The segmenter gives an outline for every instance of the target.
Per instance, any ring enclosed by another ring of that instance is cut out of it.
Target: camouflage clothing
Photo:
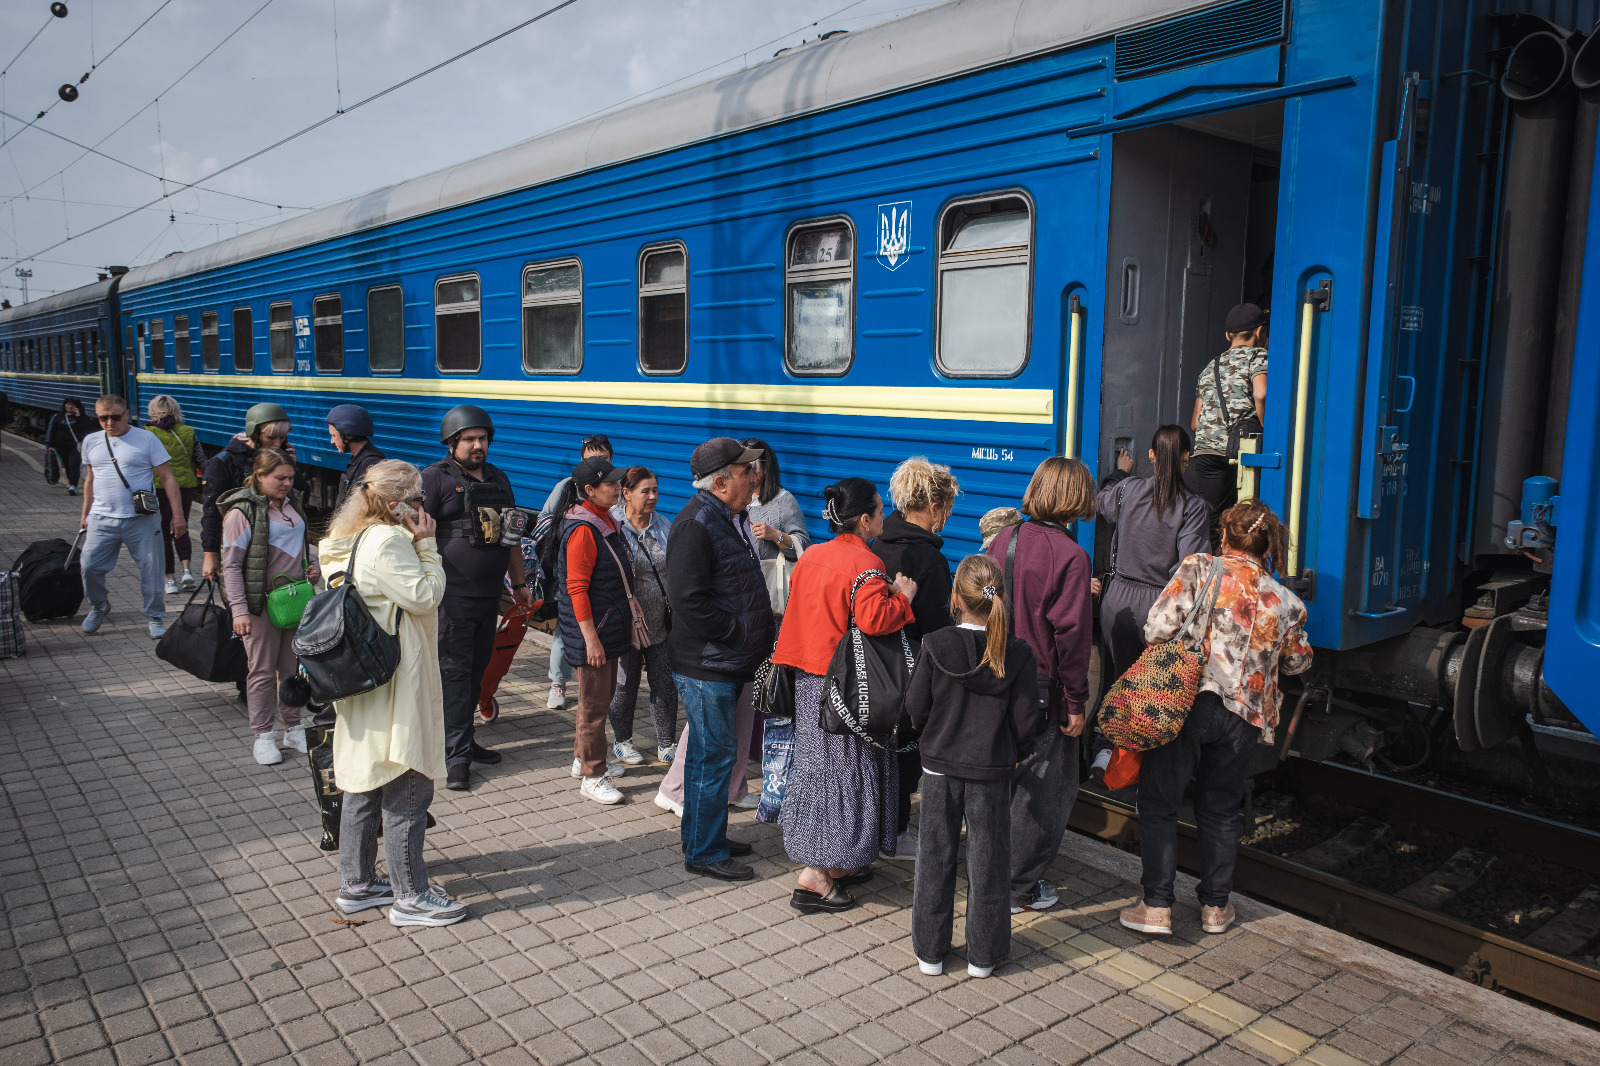
[[[1194,454],[1227,454],[1229,425],[1254,413],[1253,377],[1267,374],[1268,357],[1266,348],[1236,347],[1227,350],[1217,357],[1222,362],[1218,368],[1227,402],[1227,413],[1225,417],[1217,394],[1215,360],[1207,363],[1200,373],[1197,383],[1200,411],[1194,444]]]
[[[1284,674],[1298,674],[1310,668],[1313,653],[1305,637],[1306,610],[1299,598],[1279,584],[1252,556],[1230,550],[1221,556],[1224,573],[1206,637],[1205,670],[1199,689],[1220,695],[1225,708],[1263,731],[1263,738],[1270,743],[1279,717],[1280,694],[1277,679],[1280,657]],[[1194,605],[1195,598],[1209,576],[1214,557],[1198,553],[1184,560],[1147,616],[1143,637],[1149,645],[1173,639]]]

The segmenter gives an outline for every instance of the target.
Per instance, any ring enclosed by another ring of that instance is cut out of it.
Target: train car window
[[[937,360],[941,371],[950,376],[1008,377],[1019,371],[1027,360],[1030,337],[1032,223],[1031,203],[1014,195],[954,203],[945,209],[939,223]]]
[[[206,372],[216,373],[220,367],[220,357],[218,333],[218,315],[214,312],[201,312],[201,355],[202,369]]]
[[[368,289],[366,301],[368,370],[374,374],[387,374],[402,373],[405,368],[405,337],[403,292],[399,285],[391,285]]]
[[[853,360],[854,232],[849,220],[838,220],[798,227],[790,232],[787,243],[785,276],[786,288],[786,361],[792,373],[807,375],[839,375],[848,372]]]
[[[271,368],[274,372],[292,372],[294,368],[293,308],[289,301],[269,304],[269,357]]]
[[[640,284],[639,361],[641,370],[647,374],[678,374],[686,369],[688,334],[688,310],[686,253],[682,245],[644,249],[640,262]]]
[[[531,265],[524,269],[522,291],[523,365],[526,372],[533,374],[576,374],[582,369],[582,273],[580,261],[574,259],[561,262]]]
[[[137,322],[133,328],[137,335],[137,343],[136,357],[138,364],[142,364],[143,369],[147,372],[151,369],[148,351],[146,322]],[[134,345],[133,339],[130,335],[130,348]]]
[[[405,366],[405,344],[403,310],[403,293],[399,285],[370,288],[367,295],[367,324],[369,369],[374,374],[403,373]]]
[[[344,365],[342,310],[342,296],[336,293],[317,297],[313,301],[313,334],[315,363],[319,373],[342,373]]]
[[[253,333],[253,316],[250,307],[239,307],[232,310],[231,323],[231,340],[235,373],[252,373],[254,368]]]
[[[158,318],[150,320],[149,327],[151,360],[153,368],[158,372],[165,372],[165,355],[164,320]]]
[[[192,371],[191,341],[188,320],[188,316],[184,315],[175,316],[173,336],[174,342],[175,366],[178,371],[186,373]]]
[[[481,367],[481,292],[479,278],[474,274],[438,279],[435,288],[435,340],[437,369],[442,373],[477,373]]]

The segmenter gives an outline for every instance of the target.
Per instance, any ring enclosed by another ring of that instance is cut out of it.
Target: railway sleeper
[[[1494,855],[1471,848],[1460,848],[1442,866],[1395,894],[1400,899],[1429,910],[1439,910],[1483,879],[1496,860]]]
[[[1327,873],[1336,873],[1388,841],[1393,830],[1388,823],[1369,817],[1360,817],[1334,836],[1294,856],[1293,862]]]
[[[1576,956],[1600,935],[1600,885],[1590,885],[1566,905],[1564,909],[1525,939],[1525,944],[1553,954]]]

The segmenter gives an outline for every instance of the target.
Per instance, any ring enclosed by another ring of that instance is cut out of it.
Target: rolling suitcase
[[[524,638],[528,618],[537,608],[532,604],[514,604],[504,615],[495,633],[492,655],[483,675],[479,707],[477,711],[480,722],[487,723],[495,720],[499,713],[498,701],[495,697],[499,684],[509,670],[516,653]]]
[[[32,543],[16,560],[13,569],[17,572],[20,596],[19,602],[22,614],[32,623],[74,616],[83,600],[83,588],[80,567],[80,550],[84,534],[81,530],[72,543],[59,539],[44,540]]]

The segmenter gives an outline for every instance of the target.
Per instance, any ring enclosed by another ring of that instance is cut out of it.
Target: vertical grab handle
[[[1083,306],[1078,294],[1074,293],[1069,298],[1067,379],[1064,418],[1064,443],[1063,454],[1069,458],[1077,458],[1079,429],[1080,387],[1082,352],[1082,330],[1084,314]]]
[[[1332,279],[1323,279],[1317,288],[1306,290],[1301,310],[1300,337],[1296,368],[1292,454],[1289,473],[1288,538],[1286,577],[1298,577],[1301,573],[1303,557],[1301,532],[1304,504],[1305,456],[1314,330],[1317,312],[1331,309]]]

